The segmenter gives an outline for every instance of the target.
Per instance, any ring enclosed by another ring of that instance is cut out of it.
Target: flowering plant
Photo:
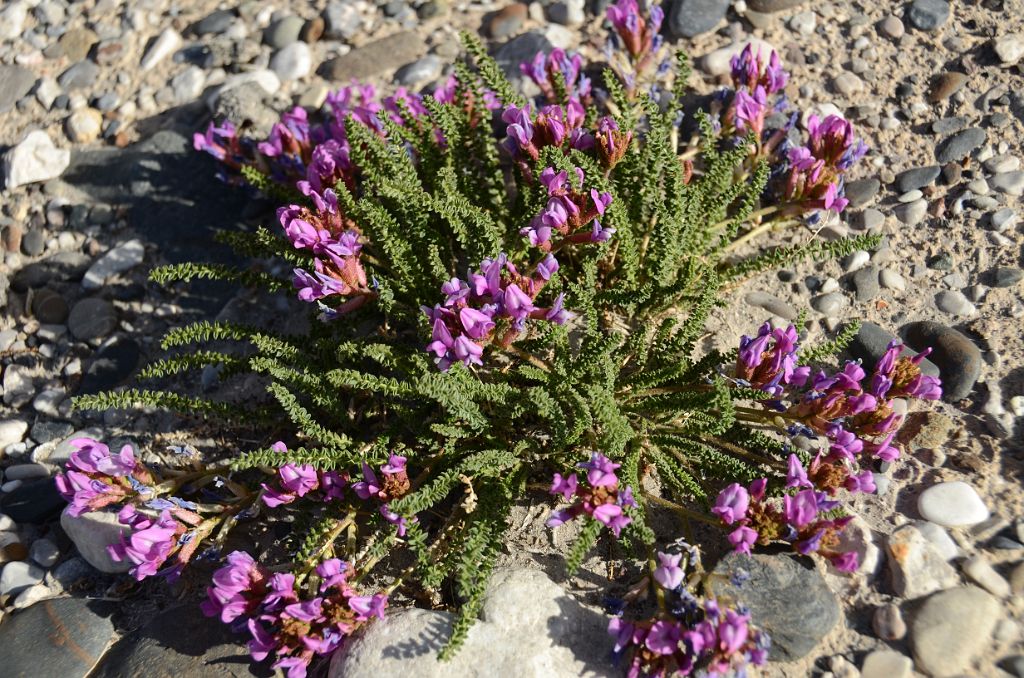
[[[242,448],[222,463],[158,475],[125,456],[79,453],[58,482],[78,512],[118,506],[132,534],[110,552],[137,564],[136,577],[176,573],[195,554],[217,559],[231,529],[255,521],[285,520],[293,534],[286,562],[271,566],[235,551],[215,576],[204,610],[232,624],[244,619],[254,659],[274,656],[293,678],[384,609],[388,596],[401,589],[431,596],[449,582],[463,602],[445,657],[459,646],[478,611],[487,578],[498,558],[511,506],[548,488],[570,505],[550,514],[552,528],[571,521],[581,528],[566,562],[574,570],[603,533],[655,552],[647,511],[665,506],[685,521],[727,522],[739,547],[778,539],[815,544],[824,555],[842,520],[826,498],[841,486],[866,491],[870,482],[844,458],[825,455],[810,462],[791,448],[809,430],[848,447],[846,435],[865,435],[864,449],[884,458],[899,418],[886,418],[894,398],[936,392],[903,362],[885,363],[865,386],[855,369],[810,379],[809,368],[851,337],[797,355],[797,330],[765,330],[734,353],[697,354],[698,339],[724,285],[790,259],[838,256],[875,243],[873,236],[738,256],[738,246],[767,227],[841,208],[842,174],[863,152],[844,121],[813,122],[800,148],[768,128],[763,100],[786,81],[776,55],[741,54],[734,61],[736,88],[718,97],[724,107],[684,112],[687,60],[663,61],[658,7],[643,15],[633,0],[620,0],[607,11],[617,37],[616,68],[591,81],[580,55],[556,51],[524,63],[521,70],[541,86],[538,101],[527,101],[514,90],[476,40],[465,39],[471,57],[431,94],[404,91],[379,99],[371,86],[352,84],[330,96],[322,117],[294,108],[262,139],[248,138],[226,120],[195,136],[195,147],[216,157],[223,179],[282,198],[275,228],[224,236],[244,254],[286,262],[290,275],[193,263],[158,268],[151,278],[163,283],[209,276],[291,293],[310,306],[309,332],[272,333],[229,322],[197,323],[173,330],[163,341],[165,350],[230,339],[246,345],[241,351],[184,351],[148,366],[142,376],[163,379],[197,367],[220,366],[222,379],[248,369],[265,381],[266,399],[240,404],[151,389],[131,389],[78,398],[77,406],[98,409],[144,405],[166,407],[258,431],[262,446]],[[717,671],[763,660],[767,644],[748,629],[745,614],[708,599],[689,611],[619,628],[619,649],[644,646],[632,660],[637,671]],[[665,555],[655,577],[663,589],[678,590],[675,558]],[[374,570],[404,550],[408,568]]]

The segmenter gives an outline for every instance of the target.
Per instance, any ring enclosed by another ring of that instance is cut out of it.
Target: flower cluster
[[[217,617],[226,623],[244,624],[250,635],[249,650],[255,661],[262,661],[273,653],[277,659],[272,667],[286,670],[289,678],[305,678],[309,664],[317,656],[330,655],[350,635],[373,617],[383,618],[388,596],[382,593],[360,597],[348,581],[354,571],[351,565],[336,558],[323,561],[314,569],[320,583],[316,590],[300,587],[300,578],[292,573],[272,573],[246,553],[237,551],[228,555],[227,564],[215,573],[202,608],[206,616]]]
[[[119,522],[131,529],[121,534],[119,542],[107,546],[107,550],[111,558],[117,562],[127,561],[133,563],[130,572],[138,581],[160,573],[170,579],[176,578],[195,553],[200,543],[213,527],[213,522],[205,522],[197,512],[197,505],[174,497],[167,499],[154,499],[145,503],[146,512],[142,512],[132,505],[126,505],[118,513]],[[169,560],[170,564],[165,570],[160,570]]]
[[[521,229],[520,233],[528,238],[530,244],[548,253],[552,248],[552,236],[556,233],[563,237],[559,245],[604,242],[609,240],[615,229],[602,227],[598,217],[603,215],[612,202],[611,194],[592,189],[588,192],[584,190],[584,171],[579,167],[574,168],[575,182],[571,181],[568,171],[557,172],[549,166],[540,173],[540,181],[549,195],[544,210],[531,221],[530,225]]]
[[[573,98],[565,105],[545,105],[535,115],[531,104],[520,107],[509,105],[502,114],[502,121],[506,123],[506,137],[501,145],[517,162],[525,174],[529,176],[528,162],[535,162],[539,159],[541,150],[546,147],[584,151],[594,148],[594,136],[584,128],[585,114],[583,106]]]
[[[504,347],[508,347],[525,328],[526,320],[532,318],[563,324],[574,316],[563,307],[564,296],[560,293],[550,307],[540,307],[534,303],[540,292],[558,269],[558,261],[551,253],[544,257],[529,275],[522,275],[503,253],[492,259],[485,259],[476,272],[470,272],[466,280],[453,278],[442,286],[441,291],[445,296],[444,304],[420,308],[431,322],[431,341],[426,350],[434,355],[435,362],[442,371],[447,371],[456,361],[468,365],[482,365],[483,347],[494,340]]]
[[[731,64],[732,79],[735,89],[731,101],[724,111],[721,122],[724,130],[731,130],[741,136],[754,132],[757,144],[762,141],[767,115],[773,110],[780,110],[786,106],[784,98],[772,105],[770,99],[784,88],[788,80],[788,74],[783,68],[778,55],[773,49],[765,59],[759,49],[755,54],[753,44],[748,44],[741,53],[733,57]],[[777,144],[781,139],[781,135],[776,134],[773,140]]]
[[[89,438],[78,438],[70,441],[70,445],[75,449],[66,465],[65,472],[57,474],[55,481],[58,491],[70,503],[68,514],[76,516],[126,501],[140,494],[151,494],[150,486],[154,480],[151,472],[135,459],[131,446],[126,444],[116,456],[111,454],[108,446]]]
[[[809,136],[808,145],[788,148],[787,155],[789,169],[786,176],[782,196],[786,202],[805,211],[816,209],[843,212],[849,201],[843,195],[844,174],[867,153],[867,144],[855,137],[851,123],[837,115],[829,115],[822,120],[814,114],[808,118],[807,126]]]
[[[646,676],[683,676],[694,675],[723,678],[745,674],[746,667],[764,665],[770,645],[769,635],[751,626],[747,610],[726,608],[714,598],[700,599],[683,586],[685,571],[680,563],[685,554],[658,552],[659,565],[652,578],[663,591],[666,603],[655,617],[638,621],[628,621],[619,615],[610,620],[607,631],[615,638],[614,655],[618,658],[626,658],[629,677]]]
[[[553,512],[546,523],[548,527],[555,527],[584,514],[589,516],[606,526],[618,537],[622,529],[630,523],[631,519],[624,509],[636,506],[631,487],[620,488],[618,478],[615,472],[621,465],[594,451],[589,461],[578,464],[579,468],[586,470],[586,484],[581,484],[575,472],[565,477],[558,473],[554,475],[550,494],[561,495],[565,501],[576,499],[575,503],[567,509],[558,510]]]
[[[895,401],[902,398],[937,399],[941,396],[941,381],[921,373],[919,366],[930,350],[912,357],[900,355],[903,348],[897,340],[891,342],[870,377],[858,362],[847,362],[843,369],[831,375],[822,370],[812,377],[810,367],[798,365],[798,337],[794,327],[772,329],[767,322],[755,337],[742,336],[735,371],[738,383],[770,393],[774,398],[765,404],[789,423],[788,434],[814,440],[821,436],[825,444],[812,456],[807,467],[796,454],[789,454],[785,488],[782,498],[766,497],[767,478],[758,479],[747,488],[733,482],[720,493],[712,511],[732,529],[728,538],[737,550],[748,552],[754,543],[789,542],[801,553],[819,552],[831,559],[838,569],[850,571],[858,567],[854,554],[835,552],[839,534],[850,519],[841,515],[838,500],[831,499],[842,489],[852,492],[873,493],[876,489],[873,474],[867,466],[872,460],[895,461],[900,450],[891,443],[903,420],[904,405]]]
[[[606,17],[611,24],[618,41],[618,45],[625,53],[625,59],[615,59],[611,48],[612,42],[610,38],[608,53],[609,58],[630,94],[635,92],[640,80],[648,69],[659,57],[663,43],[663,38],[660,34],[661,25],[664,19],[664,12],[659,4],[651,4],[647,18],[643,16],[636,0],[618,0],[607,7]],[[626,61],[625,65],[617,62]]]
[[[566,96],[584,106],[589,105],[591,96],[591,81],[583,72],[583,57],[578,53],[569,54],[560,48],[556,48],[548,54],[540,50],[531,61],[522,63],[520,67],[521,72],[532,80],[539,88],[543,97],[552,105],[560,102],[555,86],[556,78],[560,76],[564,85]]]

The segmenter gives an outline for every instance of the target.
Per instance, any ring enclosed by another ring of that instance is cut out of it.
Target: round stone
[[[111,333],[117,326],[117,316],[116,311],[111,303],[102,299],[89,297],[81,300],[74,305],[68,317],[68,326],[71,333],[77,340],[87,340],[105,337]]]
[[[304,42],[293,42],[276,52],[269,63],[270,67],[282,81],[294,81],[306,76],[312,68],[312,54],[309,46]]]
[[[918,668],[927,675],[942,677],[961,675],[968,667],[973,659],[988,647],[992,634],[1001,615],[1000,605],[995,597],[976,587],[960,587],[943,591],[930,597],[919,610],[911,626],[911,647]]]
[[[267,27],[264,32],[264,42],[275,49],[280,49],[297,41],[304,24],[304,22],[301,18],[294,16],[286,16]]]
[[[893,603],[888,603],[877,608],[873,616],[872,625],[875,632],[878,637],[884,640],[892,641],[901,639],[906,635],[907,627],[899,607]]]
[[[941,27],[948,19],[950,12],[949,3],[944,0],[914,0],[909,9],[909,18],[912,25],[920,30],[929,31],[934,31]]]
[[[951,481],[937,484],[926,489],[918,498],[918,510],[922,517],[929,521],[945,527],[967,527],[980,523],[989,518],[989,511],[973,487],[961,481]]]
[[[861,668],[861,678],[909,678],[912,674],[913,661],[901,653],[891,650],[877,650],[870,653],[865,659]]]
[[[879,30],[886,36],[893,39],[898,39],[903,36],[905,32],[905,28],[902,21],[897,17],[893,15],[888,15],[879,25]]]
[[[65,122],[65,130],[69,139],[76,143],[86,143],[95,140],[99,136],[102,126],[102,116],[99,111],[91,108],[83,108],[72,113]]]
[[[40,322],[46,324],[62,324],[67,320],[69,312],[68,304],[61,295],[47,288],[43,288],[36,292],[32,302],[33,313]]]

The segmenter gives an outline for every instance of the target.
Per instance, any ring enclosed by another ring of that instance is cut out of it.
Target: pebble
[[[911,646],[917,667],[922,671],[933,676],[955,676],[967,669],[973,659],[986,648],[1001,614],[1000,605],[996,598],[976,587],[959,587],[937,593],[926,600],[913,621],[910,634]]]
[[[274,54],[269,63],[270,68],[282,81],[287,82],[300,79],[308,75],[312,68],[313,60],[309,45],[304,42],[296,41],[282,48]]]
[[[3,164],[6,188],[10,190],[23,185],[50,180],[60,176],[70,163],[70,150],[56,148],[47,133],[41,130],[35,130],[28,133],[23,140],[4,154]]]
[[[904,525],[893,532],[888,538],[887,547],[891,585],[897,595],[908,600],[918,598],[933,592],[956,585],[959,581],[956,571],[938,552],[914,525]]]
[[[3,374],[3,402],[13,408],[17,409],[26,404],[31,400],[35,390],[35,385],[29,367],[15,364],[7,367]]]
[[[746,0],[747,6],[755,11],[763,13],[772,13],[784,11],[798,6],[804,2],[804,0]]]
[[[22,591],[41,582],[46,572],[34,564],[23,561],[14,561],[6,564],[0,574],[0,598],[8,596],[16,596]]]
[[[67,92],[79,89],[87,89],[92,86],[99,74],[99,66],[95,63],[87,59],[75,63],[63,72],[57,79],[58,84]]]
[[[348,0],[333,2],[327,5],[323,13],[325,24],[325,36],[330,39],[347,40],[356,35],[361,30],[362,20],[358,7]]]
[[[879,280],[883,288],[899,291],[904,291],[906,288],[906,281],[899,273],[891,269],[882,269],[879,274]]]
[[[140,67],[143,72],[148,72],[182,46],[183,42],[181,35],[172,28],[166,28],[160,34],[146,52],[140,63]]]
[[[866,302],[876,297],[879,291],[879,270],[877,266],[873,264],[856,271],[853,276],[853,283],[856,289],[856,301],[861,302]]]
[[[926,187],[932,184],[939,176],[941,169],[939,165],[931,165],[922,167],[914,168],[899,173],[896,178],[896,182],[897,190],[901,193],[905,193]]]
[[[861,667],[861,678],[910,678],[912,674],[913,663],[911,659],[896,651],[885,649],[873,651],[866,656]]]
[[[938,103],[944,101],[964,87],[968,80],[968,76],[966,74],[954,71],[949,71],[940,75],[933,83],[929,93],[928,98],[931,103]]]
[[[0,509],[11,518],[19,523],[41,524],[56,516],[68,504],[57,491],[55,484],[51,479],[47,478],[29,483],[24,483],[12,491],[0,496]]]
[[[172,78],[170,84],[176,104],[181,105],[186,104],[196,99],[201,95],[206,82],[206,72],[197,65],[190,65]]]
[[[85,108],[74,111],[65,121],[65,132],[71,141],[77,143],[87,143],[98,138],[101,132],[103,119],[100,112],[92,108]]]
[[[993,46],[995,53],[1003,65],[1012,65],[1018,62],[1024,55],[1024,38],[1018,34],[1010,34],[994,39]]]
[[[965,560],[961,566],[965,574],[976,583],[997,597],[1004,598],[1009,596],[1011,592],[1010,585],[983,557],[976,555]]]
[[[955,290],[942,290],[936,294],[935,301],[939,310],[951,315],[968,317],[976,314],[977,309],[963,293]]]
[[[856,271],[866,265],[870,260],[870,254],[864,250],[857,250],[844,258],[843,262],[844,270],[847,272],[851,272]]]
[[[584,0],[561,0],[548,6],[548,18],[554,23],[567,26],[576,26],[582,24],[586,19]]]
[[[961,400],[971,392],[980,374],[982,362],[981,353],[977,346],[965,335],[955,329],[935,322],[923,321],[908,324],[901,330],[907,342],[916,349],[923,350],[927,347],[932,347],[933,351],[928,359],[939,367],[943,391],[943,399],[950,403]]]
[[[995,212],[990,215],[990,222],[994,230],[999,233],[1005,232],[1015,226],[1017,222],[1017,214],[1010,208],[1004,208]]]
[[[858,558],[858,567],[855,573],[871,576],[876,574],[881,564],[881,553],[879,548],[875,545],[872,530],[865,520],[857,515],[853,515],[852,519],[838,536],[837,549],[842,552],[851,552],[856,554]]]
[[[944,0],[915,0],[911,3],[908,13],[910,23],[917,29],[930,32],[935,31],[947,21],[950,11],[949,3]]]
[[[4,649],[4,672],[10,676],[34,676],[40,674],[40,666],[45,666],[46,675],[70,677],[88,676],[112,639],[115,631],[109,617],[113,606],[85,598],[58,598],[40,602],[14,615],[0,626],[0,644]]]
[[[27,6],[25,2],[16,1],[14,2],[9,2],[0,13],[0,40],[11,40],[16,38],[21,34],[27,15]]]
[[[869,231],[873,231],[881,227],[885,220],[885,216],[877,209],[869,208],[864,210],[855,218],[854,223],[859,230]]]
[[[224,32],[231,26],[235,19],[235,13],[230,10],[216,10],[196,23],[193,30],[196,35],[202,36],[214,34],[220,34]]]
[[[880,188],[880,182],[878,178],[874,177],[851,181],[846,183],[844,190],[845,197],[849,200],[851,208],[860,208],[870,203],[876,196]]]
[[[423,57],[412,63],[402,67],[396,72],[395,79],[399,84],[406,86],[411,86],[425,82],[430,82],[437,79],[441,74],[443,66],[441,59],[437,56],[432,54]]]
[[[5,479],[9,481],[49,477],[50,472],[47,467],[40,464],[32,463],[26,464],[17,464],[7,467],[4,472]]]
[[[1020,169],[1021,163],[1019,158],[1015,156],[1007,154],[1001,154],[984,161],[983,166],[988,172],[996,174],[1006,172],[1012,172]]]
[[[922,535],[927,539],[943,558],[948,562],[960,556],[960,549],[949,535],[944,528],[934,523],[926,521],[919,521],[914,524]]]
[[[80,300],[73,306],[69,315],[67,324],[70,332],[74,338],[83,341],[102,338],[107,336],[116,329],[118,321],[117,313],[113,305],[105,299],[88,297]]]
[[[668,23],[667,28],[671,37],[688,39],[714,30],[724,19],[730,3],[726,0],[676,0],[668,13]]]
[[[60,550],[56,543],[49,539],[44,538],[34,541],[29,550],[29,557],[39,565],[45,568],[49,568],[55,565],[60,556]]]
[[[940,164],[960,161],[985,143],[986,135],[983,129],[976,127],[971,127],[957,133],[943,141],[937,146],[935,156]]]
[[[919,495],[917,505],[919,513],[925,519],[943,527],[968,527],[989,519],[989,511],[973,487],[962,481],[948,481],[935,484],[925,490]]]
[[[905,32],[905,28],[903,22],[897,17],[890,14],[883,19],[879,24],[879,29],[882,34],[889,38],[897,40],[903,36]]]
[[[909,203],[917,201],[923,198],[923,192],[919,190],[913,190],[902,194],[898,196],[897,200],[901,203]]]
[[[844,72],[833,79],[833,85],[838,92],[843,95],[849,97],[858,93],[864,89],[864,84],[860,77],[850,72]]]
[[[777,51],[770,43],[754,38],[750,38],[716,50],[704,56],[699,63],[701,70],[712,76],[724,75],[730,72],[731,68],[730,62],[733,57],[741,53],[748,45],[752,45],[752,49],[755,53],[764,54],[766,59],[771,50]]]
[[[273,49],[279,50],[298,41],[304,22],[301,18],[291,15],[282,18],[272,23],[264,30],[263,37],[264,42]]]
[[[0,449],[22,441],[29,428],[28,423],[24,421],[16,419],[5,419],[0,422]],[[8,529],[1,526],[0,529]]]
[[[795,320],[799,314],[797,310],[790,304],[781,300],[777,297],[768,293],[760,291],[752,291],[745,296],[745,302],[750,305],[761,308],[771,313],[776,316],[789,320]]]
[[[894,209],[894,213],[899,221],[908,226],[915,226],[921,222],[927,214],[927,201],[921,199],[910,203],[900,204]]]
[[[344,55],[332,58],[321,65],[319,72],[328,79],[337,80],[365,79],[389,70],[395,69],[416,59],[426,51],[426,45],[423,38],[419,33],[408,31],[389,36],[367,44]]]
[[[883,640],[891,641],[900,640],[906,636],[907,628],[899,606],[893,603],[887,603],[876,608],[872,618],[872,625],[876,635]]]
[[[117,511],[111,510],[100,510],[86,513],[77,517],[71,516],[66,510],[61,514],[60,521],[61,527],[75,545],[80,555],[91,565],[98,570],[105,573],[126,573],[133,565],[129,560],[113,561],[105,547],[109,544],[118,542],[122,534],[131,531],[129,527],[118,522]]]
[[[34,73],[28,69],[17,65],[0,65],[0,113],[4,113],[11,109],[23,97],[28,94],[36,80]]]
[[[1024,278],[1024,270],[1014,267],[999,266],[992,270],[990,274],[991,286],[998,288],[1005,288],[1014,286]]]
[[[830,292],[813,298],[810,303],[813,309],[826,316],[833,317],[848,305],[848,300],[841,292]]]
[[[490,36],[494,39],[500,40],[511,36],[518,32],[527,17],[528,11],[526,5],[518,2],[507,5],[493,15],[489,23],[488,28]]]
[[[991,187],[1000,192],[1013,196],[1018,197],[1024,194],[1024,171],[1011,171],[993,175],[989,180]]]
[[[145,251],[142,241],[138,239],[133,239],[120,244],[109,251],[89,267],[82,280],[82,287],[87,290],[96,290],[102,287],[106,280],[120,273],[127,271],[143,262]]]

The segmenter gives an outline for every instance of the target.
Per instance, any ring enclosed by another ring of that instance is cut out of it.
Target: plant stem
[[[781,208],[776,205],[772,205],[753,211],[747,218],[748,221],[752,221],[771,214],[779,210]],[[723,229],[735,220],[732,219],[724,219],[710,226],[709,232],[714,232]],[[765,222],[769,224],[773,222]]]
[[[688,509],[672,501],[644,492],[643,498],[653,503],[672,510],[687,519],[694,519],[711,525],[718,526],[720,521],[705,514]]]

